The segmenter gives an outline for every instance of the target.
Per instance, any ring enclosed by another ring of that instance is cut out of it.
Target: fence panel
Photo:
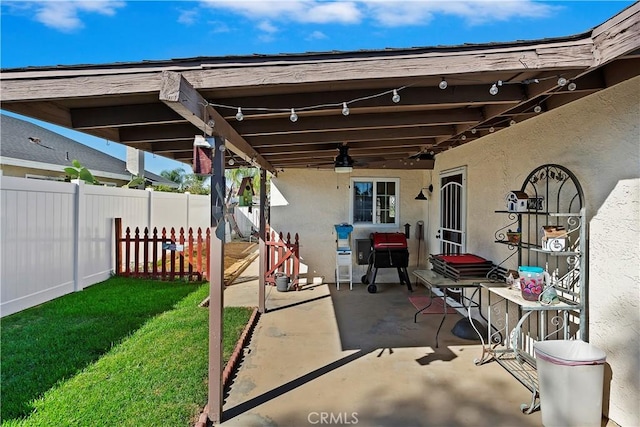
[[[148,191],[70,183],[37,180],[4,176],[0,175],[0,281],[0,316],[5,316],[83,288],[107,279],[114,269],[114,218],[121,217],[126,224],[137,224],[143,228],[152,226],[153,212],[162,213],[166,219],[158,219],[170,225],[181,224],[176,218],[188,218],[195,231],[199,225],[206,231],[210,217],[209,197],[182,194],[156,193],[152,196]]]
[[[136,227],[124,227],[121,218],[115,218],[115,271],[116,275],[127,277],[136,277],[169,281],[177,279],[186,280],[203,280],[208,278],[209,258],[210,229],[188,229],[162,228],[161,230]]]
[[[74,291],[75,217],[76,184],[42,181],[0,176],[1,207],[2,211],[0,228],[1,272],[0,311],[2,316],[8,315]]]

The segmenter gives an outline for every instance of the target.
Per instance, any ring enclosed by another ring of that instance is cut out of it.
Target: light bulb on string
[[[348,107],[346,102],[343,102],[342,114],[345,116],[348,116],[350,112],[349,108]]]
[[[540,113],[542,111],[542,107],[540,105],[536,105],[533,110],[536,113]]]
[[[471,131],[472,134],[476,134],[477,133],[477,129],[476,128],[472,128]]]
[[[559,77],[557,82],[558,86],[565,86],[567,83],[567,79],[563,77]]]
[[[234,161],[233,157],[229,159],[228,164],[229,166],[233,166],[235,163],[235,159]]]
[[[440,83],[439,84],[439,88],[443,90],[447,88],[448,87],[448,83],[443,76],[442,79]]]
[[[569,91],[575,91],[577,87],[576,83],[572,82],[570,83],[569,83],[567,87]]]
[[[503,81],[499,80],[497,82],[493,84],[489,90],[489,93],[494,96],[498,94],[499,91],[498,86],[502,86],[502,82]]]
[[[463,141],[467,139],[466,135],[462,134],[464,135],[461,135],[461,140],[463,140]]]
[[[496,130],[495,129],[492,125],[489,129],[489,132],[492,133]]]
[[[400,96],[397,90],[398,89],[394,89],[393,91],[392,100],[394,103],[399,103],[400,101]]]
[[[290,121],[292,122],[296,122],[298,119],[298,115],[296,113],[294,108],[291,108]]]
[[[236,113],[235,117],[237,121],[242,121],[244,119],[244,115],[243,115],[241,107],[238,107],[237,113]]]
[[[510,126],[512,126],[516,124],[516,121],[513,119],[511,119],[509,123]]]
[[[211,127],[209,128],[214,128],[215,126],[215,122],[214,120],[210,118],[207,122],[207,126]]]

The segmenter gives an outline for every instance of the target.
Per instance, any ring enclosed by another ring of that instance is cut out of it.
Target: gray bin
[[[536,359],[539,385],[542,422],[545,427],[601,427],[605,354],[603,351],[581,340],[551,340],[534,343],[534,348]]]

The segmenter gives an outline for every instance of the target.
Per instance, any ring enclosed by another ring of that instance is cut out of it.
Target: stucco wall
[[[349,213],[350,177],[400,178],[399,212],[400,218],[400,228],[383,228],[356,227],[351,235],[354,254],[353,276],[355,283],[360,283],[360,278],[366,271],[366,266],[356,264],[355,255],[355,239],[367,239],[372,231],[397,232],[404,232],[404,223],[411,223],[411,236],[409,240],[410,266],[416,266],[418,245],[415,235],[416,221],[424,219],[426,202],[414,200],[423,185],[424,173],[419,171],[393,171],[359,172],[356,168],[352,174],[337,174],[331,170],[304,170],[290,169],[281,173],[271,181],[271,225],[274,230],[285,233],[299,233],[301,247],[300,251],[306,270],[305,278],[310,282],[319,277],[326,283],[334,283],[336,239],[334,224],[349,222]],[[398,282],[397,272],[393,269],[380,269],[375,283]],[[421,253],[426,254],[423,241],[421,245]]]
[[[505,225],[504,218],[493,211],[504,209],[504,195],[510,190],[518,189],[531,170],[543,164],[554,163],[565,166],[576,175],[585,193],[588,225],[589,341],[607,353],[604,412],[610,419],[623,426],[640,426],[640,416],[637,403],[640,399],[640,313],[638,305],[640,298],[640,77],[629,81],[486,137],[438,155],[434,172],[387,171],[361,173],[356,170],[353,175],[396,177],[401,178],[401,224],[412,224],[410,244],[412,269],[416,262],[417,242],[414,235],[416,220],[424,220],[428,248],[439,248],[436,236],[439,207],[437,197],[439,172],[462,166],[467,167],[467,250],[495,261],[504,259],[509,253],[505,246],[494,244],[494,231]],[[326,171],[287,170],[273,181],[275,191],[272,197],[272,225],[279,231],[301,233],[301,255],[309,267],[308,277],[321,276],[325,282],[333,282],[335,238],[333,224],[349,220],[349,176]],[[432,182],[435,188],[428,203],[413,200],[420,188]],[[395,272],[388,270],[379,280],[397,281]],[[366,237],[371,230],[357,229],[353,238]],[[363,267],[353,266],[356,281],[364,271]],[[421,258],[424,264],[428,252],[434,252],[423,245]]]
[[[504,208],[504,196],[507,191],[519,188],[530,171],[541,164],[554,163],[565,166],[576,175],[584,190],[588,222],[589,342],[607,352],[606,400],[603,408],[606,415],[619,424],[625,426],[640,426],[640,417],[637,404],[640,399],[640,313],[638,303],[640,295],[639,273],[640,259],[640,77],[558,109],[437,156],[434,183],[440,171],[459,166],[467,166],[468,202],[468,250],[493,260],[501,260],[507,255],[505,247],[492,244],[494,231],[504,225],[504,218],[493,211]],[[438,213],[437,199],[429,205],[432,218]],[[434,233],[430,233],[431,242],[435,244]]]

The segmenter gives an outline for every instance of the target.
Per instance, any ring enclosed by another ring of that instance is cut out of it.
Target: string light
[[[471,131],[472,134],[476,134],[477,133],[477,129],[476,128],[472,128]]]
[[[509,123],[510,126],[512,126],[516,124],[516,121],[513,119],[511,119]]]
[[[233,166],[235,163],[235,159],[234,161],[233,157],[231,157],[228,162],[228,163],[229,166]]]
[[[496,130],[495,129],[492,125],[489,129],[489,132],[492,133]]]
[[[467,139],[466,135],[463,134],[461,137],[461,141],[462,139],[463,141]]]
[[[499,80],[497,82],[493,84],[489,90],[489,93],[494,96],[498,94],[499,91],[498,86],[502,86],[502,82],[503,81]]]
[[[235,117],[237,121],[242,121],[245,117],[243,111],[267,113],[279,113],[290,112],[289,118],[291,122],[295,122],[299,119],[296,111],[306,111],[330,108],[341,108],[341,113],[345,116],[350,115],[349,104],[360,102],[380,97],[391,94],[393,103],[401,102],[400,91],[418,84],[418,82],[408,85],[362,97],[340,102],[306,106],[293,108],[242,107],[236,106],[212,103],[205,101],[204,106],[209,106],[237,110]],[[568,80],[562,76],[548,76],[550,77],[527,79],[520,81],[505,82],[498,80],[490,86],[489,93],[494,96],[498,94],[501,86],[509,84],[526,84],[539,83],[544,80],[557,79],[558,86],[566,86],[569,91],[573,91],[578,87],[575,83]],[[439,89],[444,90],[449,86],[446,77],[442,77],[438,85]],[[216,123],[211,119],[207,123],[212,129]],[[536,113],[541,112],[541,107],[537,106],[533,108]],[[475,129],[470,130],[474,133]]]
[[[399,103],[400,101],[400,96],[397,89],[393,89],[392,101],[395,103]]]
[[[542,107],[540,105],[536,105],[533,110],[536,113],[541,113],[542,111]]]

